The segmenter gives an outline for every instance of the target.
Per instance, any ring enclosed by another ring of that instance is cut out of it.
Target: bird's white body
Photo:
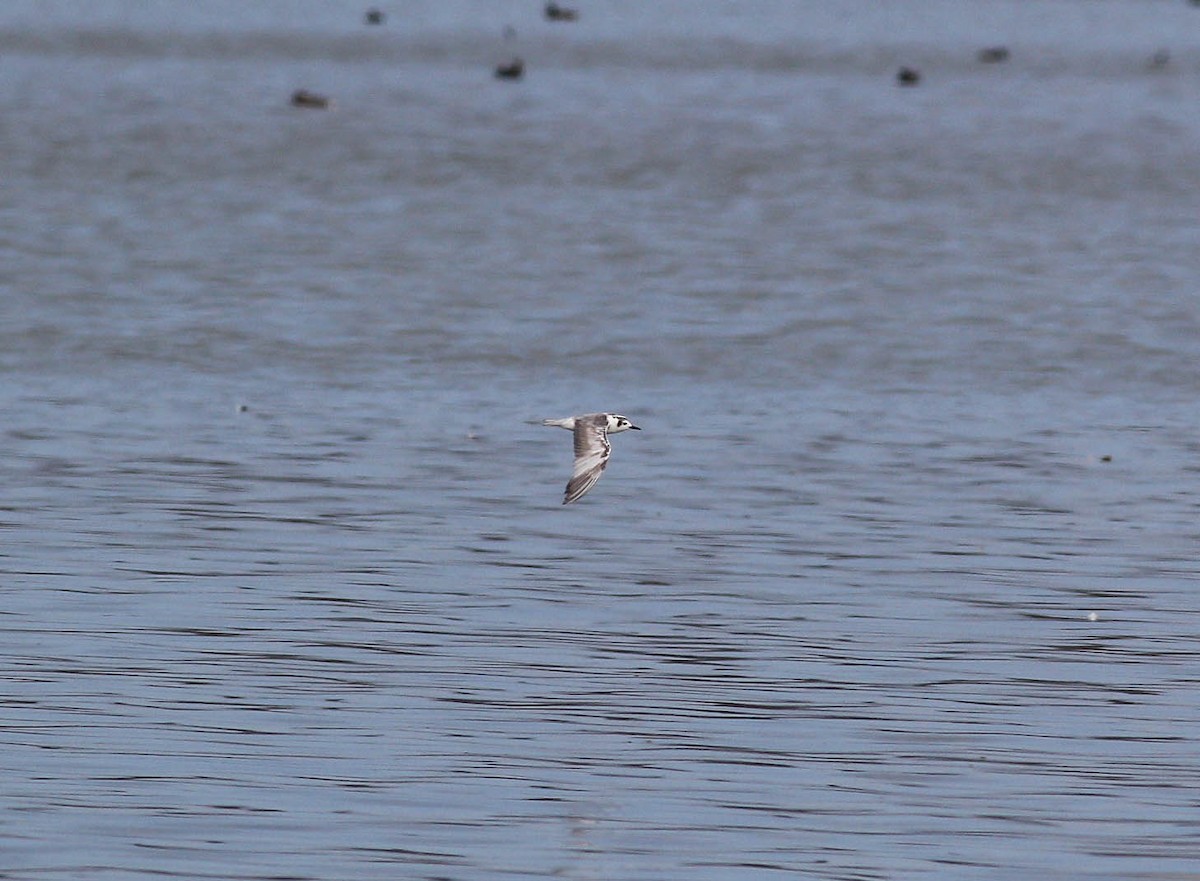
[[[572,476],[566,487],[563,504],[567,504],[579,499],[595,485],[606,466],[612,449],[606,436],[629,430],[641,430],[620,414],[594,413],[557,419],[544,419],[542,425],[562,428],[573,432],[575,460]]]

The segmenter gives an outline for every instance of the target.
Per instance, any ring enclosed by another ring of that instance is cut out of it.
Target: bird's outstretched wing
[[[599,479],[607,464],[611,449],[607,436],[607,417],[603,414],[593,414],[585,417],[577,417],[574,429],[574,450],[575,458],[572,476],[566,487],[563,504],[568,504],[577,500],[589,491]]]

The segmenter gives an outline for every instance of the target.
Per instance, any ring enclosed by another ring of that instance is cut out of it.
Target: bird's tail
[[[543,419],[540,425],[547,426],[558,427],[570,430],[573,430],[575,426],[575,417],[568,417],[560,419]]]

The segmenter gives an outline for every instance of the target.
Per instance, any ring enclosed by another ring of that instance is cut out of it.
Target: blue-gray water
[[[915,0],[899,3],[581,0],[577,24],[543,23],[539,3],[407,0],[380,29],[362,26],[363,3],[20,3],[0,7],[0,877],[7,879],[712,879],[1185,879],[1200,865],[1200,648],[1197,622],[1200,347],[1200,9],[1151,0]],[[616,437],[608,474],[579,504],[561,507],[571,438],[526,421],[603,409],[626,413],[645,430]],[[529,64],[522,83],[493,81],[491,67],[518,54]],[[329,112],[288,107],[297,87],[331,95]],[[1010,46],[1007,64],[979,65],[980,47]],[[921,68],[917,89],[894,85],[901,63]]]

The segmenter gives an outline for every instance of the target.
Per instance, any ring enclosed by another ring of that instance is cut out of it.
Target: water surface
[[[1198,156],[1196,11],[1181,3],[920,1],[869,8],[826,2],[587,4],[577,25],[549,26],[526,3],[412,2],[369,30],[358,8],[318,3],[154,5],[12,2],[1,11],[0,444],[0,663],[4,664],[0,876],[7,878],[456,878],[1180,879],[1195,871],[1197,828],[1196,468]],[[615,438],[612,467],[580,504],[559,505],[571,462],[568,435],[526,421],[596,410],[623,411],[645,430]],[[518,53],[530,64],[521,84],[493,82],[490,67]],[[328,113],[289,108],[296,87],[331,95]],[[979,47],[1009,44],[1008,64],[978,65]],[[922,68],[918,89],[894,86],[900,63]]]

